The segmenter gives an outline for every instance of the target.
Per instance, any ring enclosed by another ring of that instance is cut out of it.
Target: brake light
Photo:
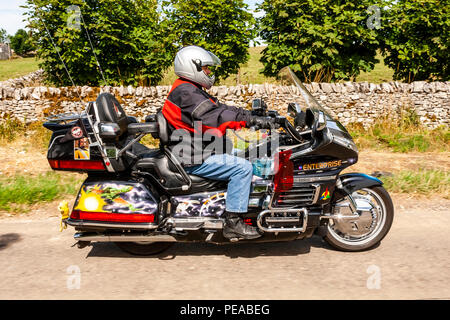
[[[78,210],[73,210],[71,214],[71,219],[80,220],[102,221],[109,222],[114,222],[147,223],[152,223],[156,220],[154,214],[132,214],[116,213],[94,212],[89,212]]]
[[[279,152],[276,156],[275,163],[278,163],[278,165],[274,179],[274,192],[281,192],[286,191],[291,189],[293,184],[293,163],[289,159],[292,154],[292,150],[285,150],[287,151]]]
[[[81,160],[83,161],[77,160],[51,160],[49,159],[48,161],[52,169],[59,170],[69,169],[74,170],[91,170],[102,171],[106,170],[104,163],[100,160]]]

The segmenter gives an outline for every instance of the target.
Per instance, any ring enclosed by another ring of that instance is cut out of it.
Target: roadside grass
[[[250,56],[249,61],[241,65],[239,73],[217,82],[216,85],[221,85],[234,86],[238,84],[252,84],[275,83],[276,79],[272,77],[265,77],[261,72],[264,68],[262,63],[259,61],[262,55],[262,51],[266,46],[249,47],[249,52]],[[32,57],[28,58],[22,58],[0,61],[0,81],[20,77],[38,70],[39,59]],[[376,64],[373,70],[369,72],[363,72],[356,77],[355,81],[366,81],[374,83],[391,82],[394,71],[385,65],[382,55],[379,52],[376,57],[380,62]],[[177,77],[174,73],[173,66],[166,70],[162,80],[160,81],[159,85],[172,85]]]
[[[420,169],[416,171],[408,170],[403,170],[395,173],[391,176],[381,177],[381,179],[384,183],[385,188],[390,192],[399,193],[418,194],[427,196],[438,195],[446,199],[450,199],[450,173],[447,171],[432,169]]]
[[[4,60],[0,61],[0,81],[16,78],[26,75],[39,69],[38,62],[39,64],[39,60],[33,57],[27,58],[21,58],[9,60]]]
[[[381,149],[404,153],[409,152],[446,152],[450,151],[450,131],[448,127],[443,126],[433,129],[428,129],[422,126],[418,117],[413,110],[404,110],[401,115],[397,120],[389,118],[380,118],[370,127],[366,129],[360,124],[350,124],[346,126],[353,138],[359,149],[373,149],[377,150]]]
[[[26,124],[16,119],[12,119],[8,116],[4,121],[0,122],[0,143],[3,144],[10,143],[14,141],[18,138],[24,138],[29,141],[31,146],[38,149],[47,149],[51,136],[52,132],[43,127],[43,122],[34,122],[30,124]]]
[[[375,64],[374,69],[369,72],[362,72],[356,77],[355,82],[362,82],[366,81],[370,83],[380,84],[380,83],[393,81],[394,70],[390,68],[384,64],[384,59],[379,51],[376,56],[380,63]]]
[[[38,176],[17,175],[12,177],[0,177],[0,211],[17,212],[26,210],[29,205],[41,202],[49,202],[61,198],[66,195],[73,197],[76,195],[81,184],[85,177],[84,175],[73,174],[62,174],[53,172],[49,172]]]

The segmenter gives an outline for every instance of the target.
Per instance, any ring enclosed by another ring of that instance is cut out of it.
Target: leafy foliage
[[[263,73],[267,76],[275,76],[280,69],[287,65],[304,77],[305,81],[326,81],[355,78],[361,71],[370,71],[378,61],[375,57],[379,42],[376,29],[367,27],[367,21],[372,14],[366,10],[372,5],[378,4],[381,8],[380,0],[361,0],[349,1],[327,0],[266,0],[258,7],[267,13],[260,20],[261,29],[260,34],[261,38],[267,42],[268,46],[263,52],[262,61],[264,65]]]
[[[225,78],[231,74],[237,73],[239,69],[239,65],[248,61],[249,57],[248,50],[250,42],[256,36],[255,25],[255,21],[251,13],[246,11],[247,5],[241,0],[232,0],[228,1],[216,0],[211,0],[206,2],[201,0],[188,0],[184,1],[171,0],[164,2],[171,29],[177,40],[176,45],[180,47],[188,45],[198,45],[216,54],[221,59],[222,65],[213,72],[217,79]]]
[[[27,0],[29,26],[34,30],[39,49],[38,54],[43,61],[40,66],[45,70],[48,79],[56,85],[71,85],[70,81],[47,32],[46,27],[54,40],[63,60],[66,64],[76,85],[96,85],[103,84],[101,75],[98,71],[98,67],[87,36],[86,28],[92,41],[98,59],[109,85],[155,85],[162,77],[164,71],[172,62],[173,51],[172,40],[166,33],[165,23],[160,21],[160,14],[157,10],[157,1],[130,0]]]
[[[391,0],[387,15],[382,22],[382,29],[384,41],[384,46],[385,63],[394,70],[394,79],[402,79],[407,81],[422,80],[450,80],[449,64],[450,60],[450,2],[437,0]]]
[[[35,45],[34,45],[32,37],[23,29],[19,29],[16,33],[15,35],[10,37],[11,47],[17,55],[24,55],[36,49]]]

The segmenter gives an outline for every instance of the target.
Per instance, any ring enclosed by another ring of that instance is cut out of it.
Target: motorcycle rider
[[[255,227],[245,224],[240,215],[247,212],[253,169],[252,164],[247,160],[229,154],[231,145],[224,137],[227,129],[237,130],[241,128],[256,125],[260,128],[269,128],[272,124],[272,119],[270,118],[252,116],[251,111],[221,103],[214,97],[208,94],[204,89],[210,89],[215,81],[215,76],[211,74],[210,68],[221,64],[220,59],[212,53],[198,46],[187,46],[177,52],[174,62],[174,72],[179,77],[173,84],[163,108],[162,112],[169,124],[170,148],[180,161],[187,173],[215,180],[224,180],[228,181],[226,201],[225,221],[223,236],[229,239],[237,238],[252,239],[262,236]],[[220,140],[227,149],[225,153],[207,147],[204,140],[211,140],[211,135]],[[189,132],[189,138],[181,141],[175,141],[173,133],[179,129]],[[181,156],[174,151],[181,149],[183,150]],[[198,133],[200,133],[201,141],[199,142]]]

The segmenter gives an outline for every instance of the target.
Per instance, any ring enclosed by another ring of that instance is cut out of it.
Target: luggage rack
[[[60,114],[54,115],[49,116],[45,118],[48,122],[56,123],[63,122],[69,122],[74,121],[80,119],[87,118],[87,115],[85,111],[81,112],[83,113],[68,112]]]

